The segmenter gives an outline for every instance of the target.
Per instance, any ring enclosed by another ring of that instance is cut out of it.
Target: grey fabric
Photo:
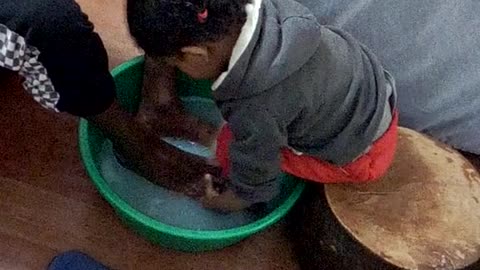
[[[385,110],[388,110],[390,97],[387,93],[388,82],[384,70],[373,54],[350,35],[338,29],[322,27],[308,9],[292,0],[264,0],[257,29],[249,45],[223,82],[214,93],[222,111],[234,134],[234,141],[230,144],[231,178],[237,189],[238,194],[251,201],[265,201],[274,197],[278,192],[275,180],[280,172],[280,149],[287,146],[329,162],[342,165],[352,161],[367,149],[375,139],[379,129],[385,126],[382,120],[391,121],[391,117],[385,118]]]
[[[322,23],[334,25],[348,31],[374,51],[387,69],[392,72],[396,80],[399,98],[400,124],[429,134],[457,148],[474,153],[480,154],[480,18],[480,1],[473,0],[298,0],[302,3],[310,7]]]

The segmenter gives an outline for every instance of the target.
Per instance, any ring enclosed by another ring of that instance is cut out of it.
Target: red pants
[[[387,131],[376,141],[372,145],[369,151],[352,162],[343,166],[337,166],[314,157],[305,154],[301,155],[297,155],[287,148],[282,149],[282,162],[281,167],[284,172],[304,179],[322,183],[337,183],[354,182],[358,183],[376,180],[385,174],[393,160],[397,143],[398,121],[398,114],[395,113],[391,124]],[[217,159],[227,175],[229,171],[229,142],[233,139],[233,135],[226,124],[220,134],[217,141]]]

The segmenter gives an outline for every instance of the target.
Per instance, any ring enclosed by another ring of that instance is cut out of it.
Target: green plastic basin
[[[234,244],[252,235],[265,229],[279,220],[286,215],[300,197],[305,186],[303,182],[291,176],[283,175],[286,181],[292,181],[294,186],[293,191],[276,209],[262,218],[248,225],[226,230],[210,231],[200,231],[184,229],[171,226],[154,219],[133,208],[118,196],[109,186],[100,173],[97,158],[105,138],[100,131],[83,119],[81,119],[79,129],[79,141],[81,156],[89,176],[101,195],[113,207],[120,218],[131,228],[139,234],[152,242],[168,248],[189,252],[200,252],[220,249]],[[140,99],[140,94],[143,78],[143,57],[138,57],[124,63],[113,70],[112,74],[116,82],[119,102],[129,111],[137,110]],[[178,73],[178,90],[181,96],[195,96],[211,98],[210,91],[211,82],[207,81],[195,81],[190,79],[183,74]]]

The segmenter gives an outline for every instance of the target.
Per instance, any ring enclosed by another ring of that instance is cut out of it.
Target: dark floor
[[[217,269],[298,269],[290,245],[284,236],[284,225],[279,225],[240,244],[222,251],[199,255],[186,254],[167,250],[152,245],[137,236],[122,225],[106,202],[102,200],[88,179],[79,159],[77,143],[77,120],[72,117],[50,113],[42,109],[23,92],[17,81],[1,79],[0,92],[0,173],[0,269],[13,270],[22,269],[44,269],[53,256],[62,251],[77,249],[88,253],[116,269],[196,269],[200,270]],[[83,0],[79,3],[89,15],[104,39],[111,58],[111,67],[139,53],[133,46],[127,34],[123,17],[123,0],[99,0],[93,1]]]

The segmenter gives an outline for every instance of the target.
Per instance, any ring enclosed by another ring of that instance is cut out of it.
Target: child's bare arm
[[[189,114],[185,111],[175,90],[175,83],[176,69],[161,59],[146,56],[144,83],[142,97],[142,101],[137,118],[138,120],[160,136],[167,136],[184,138],[201,143],[208,146],[213,140],[218,129],[201,121],[196,117]]]
[[[150,105],[159,106],[170,104],[175,104],[178,100],[175,91],[175,69],[173,66],[169,65],[162,59],[145,55],[144,74],[144,83],[142,93],[142,102]]]
[[[209,161],[202,158],[187,154],[164,142],[159,138],[147,130],[133,118],[130,114],[125,111],[115,102],[106,112],[87,118],[91,122],[101,129],[109,139],[113,142],[115,149],[124,159],[125,166],[153,182],[169,189],[195,197],[203,196],[204,189],[202,180],[205,173],[211,173],[218,176],[221,170],[214,164],[210,164]]]

